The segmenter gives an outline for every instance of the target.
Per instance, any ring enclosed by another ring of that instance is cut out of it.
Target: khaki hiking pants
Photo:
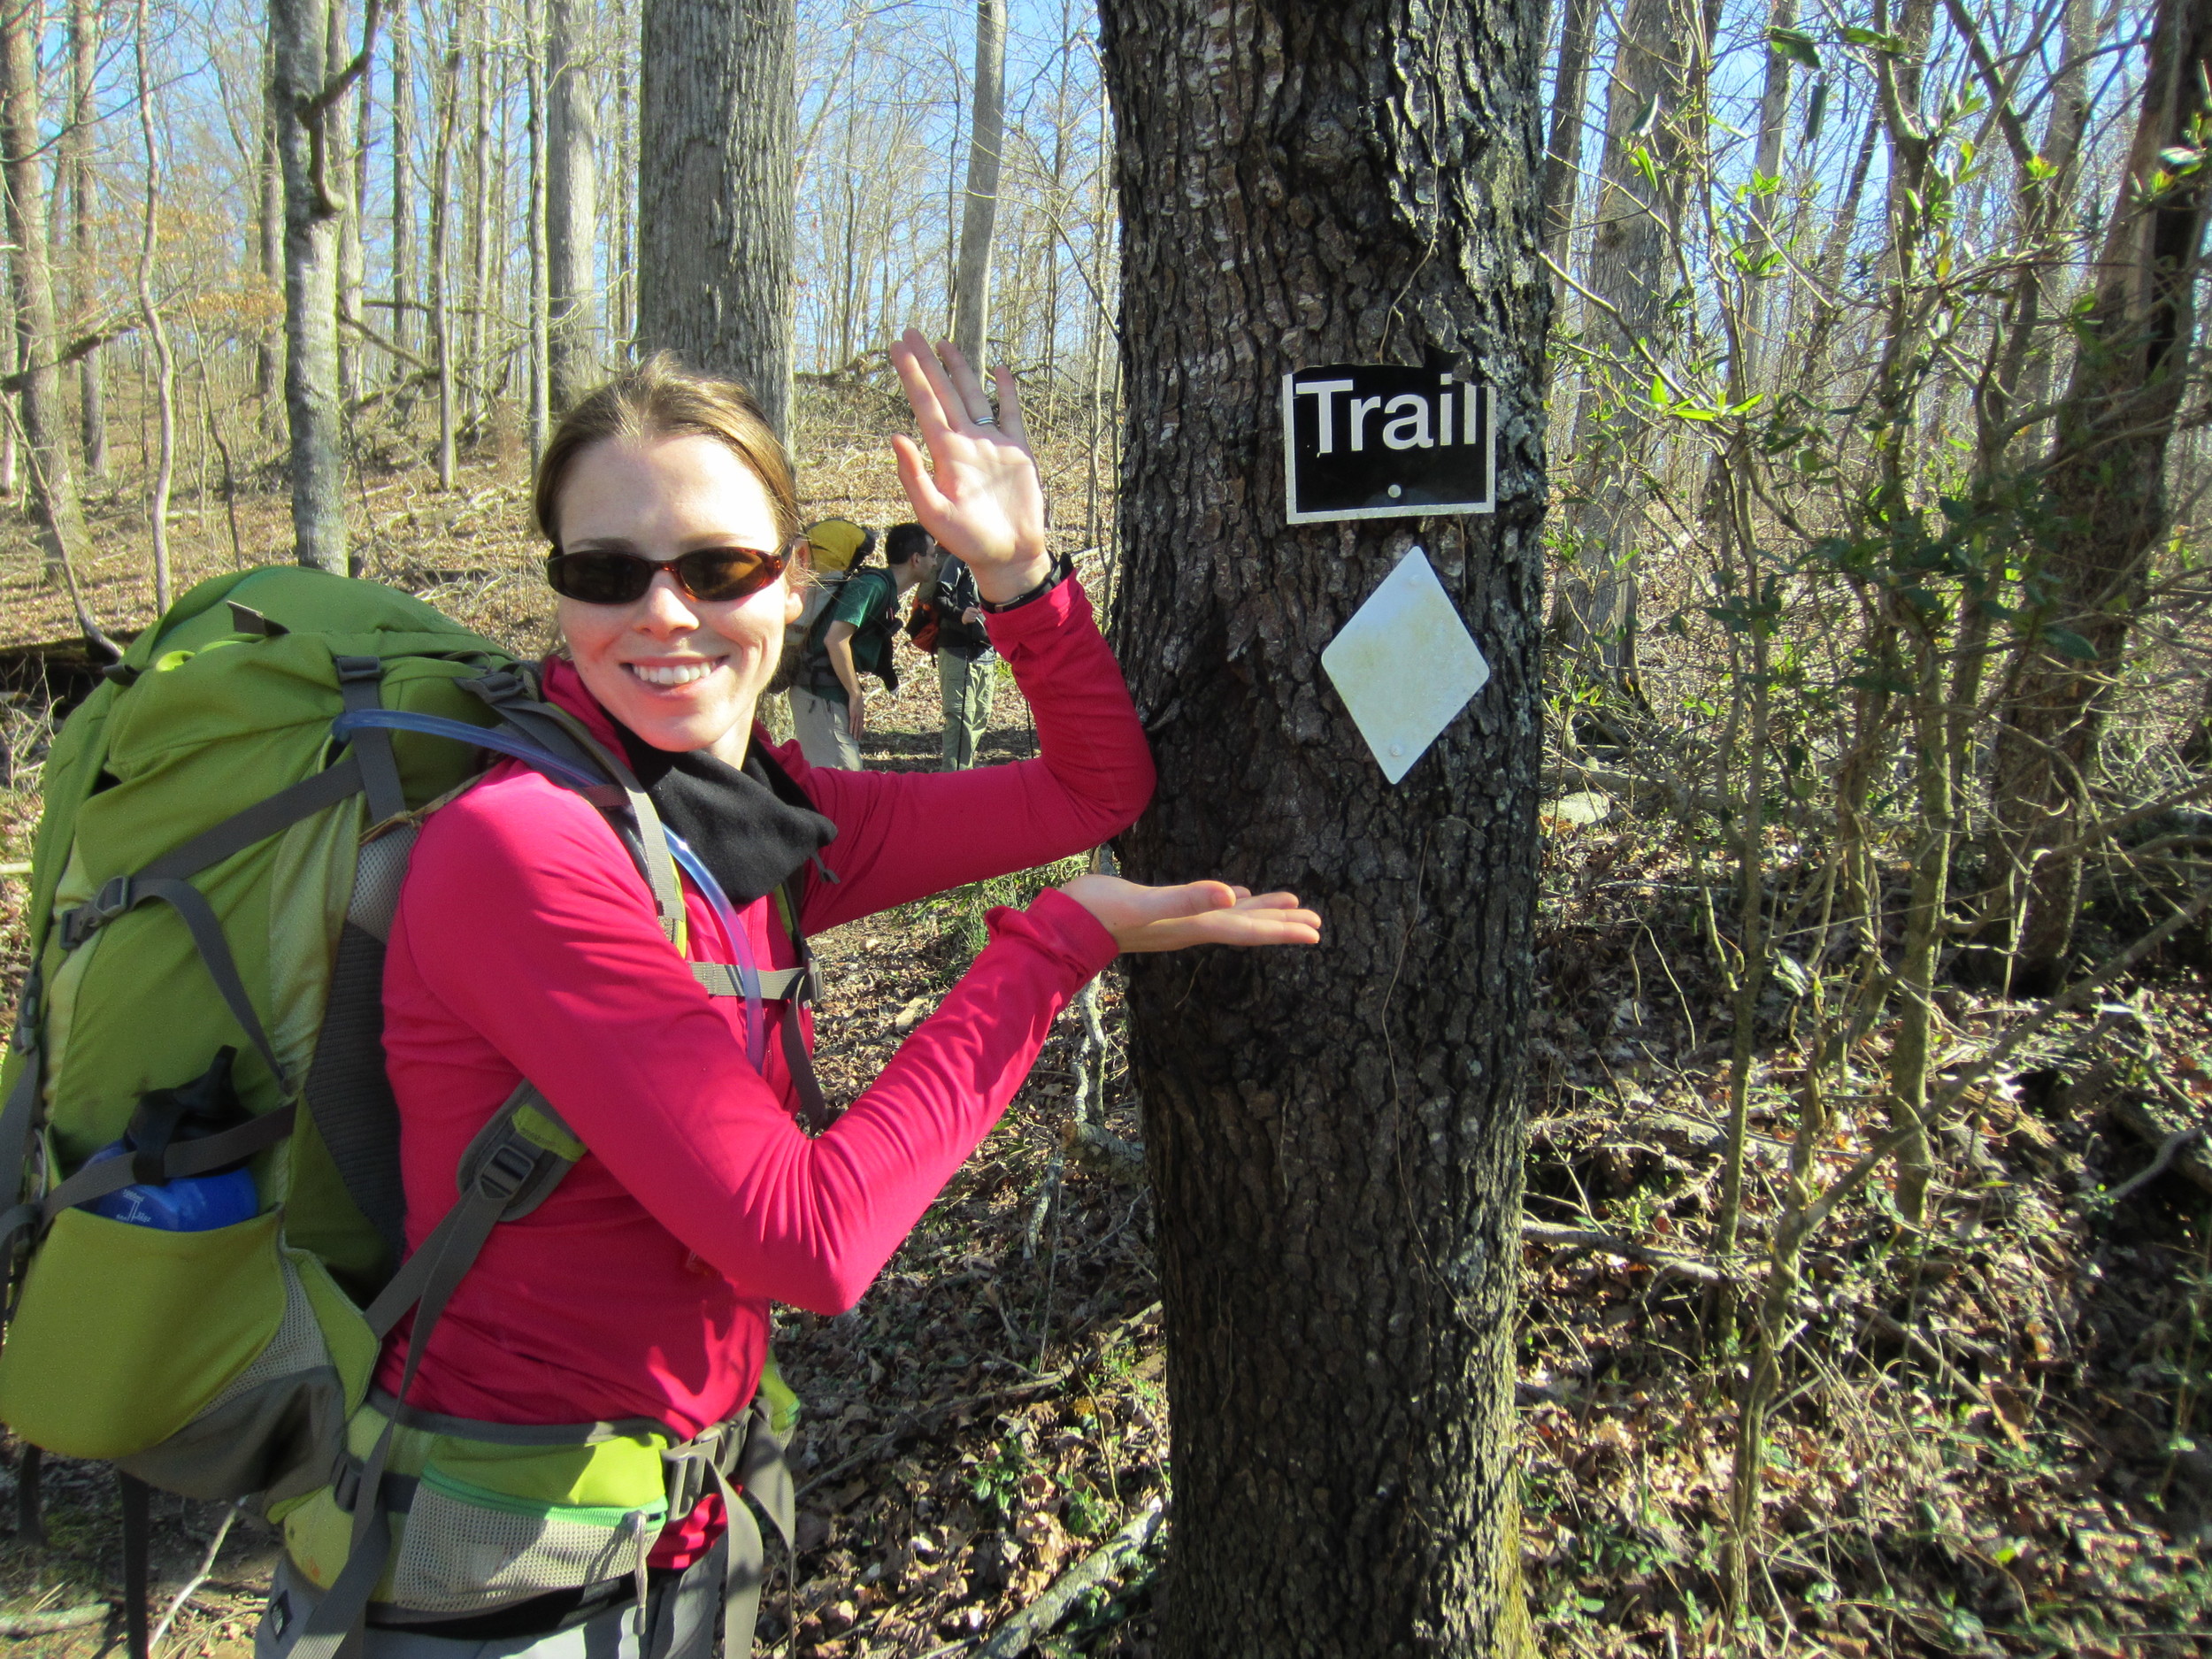
[[[977,750],[990,721],[996,677],[997,656],[988,653],[972,661],[941,648],[936,653],[943,722],[941,752],[941,770],[964,770],[975,765]]]
[[[551,1632],[481,1639],[439,1635],[400,1627],[369,1627],[365,1633],[361,1659],[710,1659],[719,1632],[727,1539],[680,1575],[656,1571],[648,1596],[649,1648],[641,1655],[637,1642],[634,1599],[625,1599],[585,1622]],[[255,1635],[255,1659],[286,1659],[321,1595],[280,1557],[270,1601]]]
[[[795,685],[788,693],[797,739],[810,767],[864,770],[857,741],[851,731],[849,708],[844,701],[820,696]]]

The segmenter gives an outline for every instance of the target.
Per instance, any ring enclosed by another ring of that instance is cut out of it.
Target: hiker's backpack
[[[0,1422],[50,1452],[115,1462],[127,1477],[203,1500],[256,1495],[324,1596],[299,1659],[336,1654],[372,1602],[449,1617],[637,1573],[664,1518],[712,1479],[729,1503],[733,1563],[759,1540],[728,1482],[738,1478],[787,1532],[789,1491],[773,1436],[744,1418],[681,1445],[653,1422],[611,1424],[549,1445],[547,1432],[424,1417],[370,1387],[383,1336],[412,1308],[408,1379],[443,1304],[494,1225],[537,1204],[587,1151],[526,1081],[486,1125],[457,1175],[461,1198],[404,1266],[397,1112],[382,1067],[383,943],[422,818],[481,771],[485,749],[519,756],[602,807],[645,874],[673,949],[686,930],[676,857],[711,899],[713,878],[663,828],[634,779],[570,714],[539,700],[533,668],[401,592],[288,565],[219,577],[196,587],[142,636],[64,726],[47,759],[29,914],[33,960],[0,1085],[0,1161],[18,1160],[23,1184],[0,1221],[11,1317],[0,1351]],[[259,1195],[251,1218],[200,1232],[132,1224],[83,1206],[243,1165]],[[710,992],[762,1002],[805,995],[808,972],[697,964]],[[763,1397],[796,1405],[771,1373]]]
[[[849,519],[832,517],[808,526],[803,533],[809,544],[813,581],[806,592],[797,627],[810,637],[813,626],[850,573],[863,565],[878,542],[877,533]]]

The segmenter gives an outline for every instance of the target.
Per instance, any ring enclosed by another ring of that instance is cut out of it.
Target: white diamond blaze
[[[1322,665],[1389,782],[1398,783],[1488,680],[1490,668],[1422,549],[1410,549],[1322,652]]]

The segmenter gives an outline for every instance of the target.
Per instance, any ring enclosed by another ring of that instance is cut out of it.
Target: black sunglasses
[[[744,598],[773,582],[787,569],[789,553],[734,547],[694,550],[665,562],[628,553],[611,551],[553,552],[544,560],[548,583],[562,596],[592,604],[616,605],[634,603],[647,594],[656,572],[667,570],[683,593],[700,602],[726,602]]]

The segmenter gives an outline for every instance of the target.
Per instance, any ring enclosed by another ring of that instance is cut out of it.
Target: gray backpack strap
[[[692,962],[689,965],[694,977],[711,996],[735,998],[745,995],[738,968],[734,964]],[[787,1002],[799,995],[809,972],[804,966],[787,969],[758,971],[759,994],[764,1002]]]
[[[773,1432],[766,1409],[757,1400],[746,1414],[664,1454],[677,1467],[672,1479],[672,1520],[681,1503],[684,1514],[710,1477],[725,1509],[726,1550],[723,1606],[723,1659],[749,1659],[766,1568],[764,1544],[757,1522],[740,1490],[766,1514],[790,1553],[795,1546],[795,1487],[782,1440]]]
[[[354,755],[357,757],[366,792],[371,824],[381,824],[404,815],[407,807],[388,730],[368,728],[357,732],[351,740]],[[348,712],[380,708],[384,664],[379,657],[333,657],[332,662],[338,679],[343,710]]]
[[[625,838],[651,890],[662,930],[672,944],[683,937],[684,914],[680,882],[657,812],[626,762],[602,745],[575,716],[539,696],[534,676],[516,666],[459,681],[525,739],[564,759],[580,762],[610,780],[611,799],[594,803],[608,810],[626,807],[636,839]]]
[[[396,1398],[403,1407],[434,1327],[497,1223],[526,1214],[539,1205],[587,1151],[532,1084],[521,1083],[463,1156],[457,1175],[461,1196],[365,1312],[365,1319],[380,1341],[411,1306],[416,1313]],[[350,1486],[353,1522],[347,1563],[311,1616],[291,1659],[348,1659],[358,1652],[369,1601],[385,1569],[391,1542],[384,1498],[385,1473],[399,1416],[392,1413],[356,1479],[343,1455],[338,1472],[342,1504]]]

